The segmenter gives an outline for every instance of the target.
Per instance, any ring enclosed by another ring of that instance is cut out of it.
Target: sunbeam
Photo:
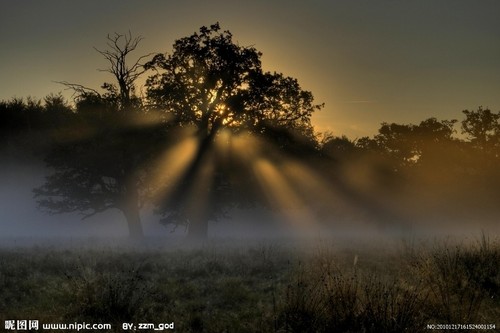
[[[184,131],[183,133],[179,133],[180,141],[172,147],[164,152],[162,156],[157,161],[155,167],[152,168],[152,172],[149,176],[149,187],[153,189],[153,196],[159,198],[169,197],[171,191],[176,187],[180,177],[194,158],[199,145],[198,141],[191,131]]]
[[[316,224],[316,220],[314,216],[310,211],[308,206],[286,178],[282,175],[277,166],[271,163],[268,159],[260,158],[254,162],[252,168],[261,188],[263,193],[267,198],[273,208],[276,209],[286,217],[287,221],[293,225],[298,227],[309,226]]]

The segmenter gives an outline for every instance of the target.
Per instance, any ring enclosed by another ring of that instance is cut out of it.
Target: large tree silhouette
[[[140,63],[142,56],[129,67],[127,57],[138,45],[140,38],[133,38],[129,35],[108,36],[109,50],[99,51],[110,63],[110,67],[105,70],[113,75],[116,83],[103,83],[103,93],[79,84],[61,82],[66,86],[74,90],[76,106],[73,124],[68,124],[72,133],[61,138],[46,157],[46,164],[55,171],[46,178],[46,184],[34,190],[40,207],[52,213],[80,212],[86,218],[111,209],[118,209],[123,213],[127,221],[130,235],[135,238],[141,238],[143,234],[139,211],[148,193],[146,175],[156,154],[163,131],[160,126],[143,126],[144,122],[151,123],[142,106],[140,98],[135,96],[135,81],[146,70]]]
[[[174,123],[182,127],[190,126],[195,128],[195,137],[199,144],[191,162],[176,182],[176,188],[171,195],[163,200],[159,210],[168,215],[183,216],[189,221],[189,234],[194,237],[207,237],[208,220],[219,212],[221,202],[228,197],[233,201],[244,189],[235,190],[234,178],[227,174],[236,169],[222,167],[219,159],[211,154],[216,137],[224,130],[231,133],[248,132],[263,138],[280,149],[297,148],[302,141],[313,141],[313,130],[309,120],[314,111],[320,109],[322,105],[316,105],[310,92],[302,90],[296,79],[285,76],[279,73],[263,73],[261,66],[261,54],[253,47],[243,47],[234,42],[230,31],[222,31],[217,23],[208,27],[201,27],[199,32],[176,41],[171,55],[158,54],[149,65],[159,72],[147,80],[147,97],[151,107],[169,115]],[[209,204],[195,209],[189,200],[189,193],[199,190],[198,197],[208,197]],[[200,177],[210,178],[210,185],[201,190],[198,185]],[[223,194],[231,189],[233,195],[229,196]]]

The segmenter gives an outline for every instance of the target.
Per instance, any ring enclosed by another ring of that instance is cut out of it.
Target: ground
[[[2,325],[5,320],[38,320],[40,325],[50,323],[111,323],[112,331],[123,332],[123,324],[132,324],[139,330],[138,323],[153,323],[155,328],[165,328],[173,321],[176,332],[383,332],[429,332],[427,325],[454,324],[491,324],[500,326],[500,241],[494,236],[481,235],[473,239],[421,240],[410,238],[394,239],[372,244],[363,240],[316,239],[307,241],[276,239],[244,241],[240,240],[214,240],[197,245],[167,244],[153,240],[139,244],[128,244],[115,241],[79,241],[31,244],[3,245],[0,250],[0,317]]]

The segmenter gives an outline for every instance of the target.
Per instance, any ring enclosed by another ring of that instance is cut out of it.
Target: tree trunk
[[[202,241],[207,239],[208,237],[208,219],[203,217],[192,217],[189,224],[188,231],[188,239],[196,241]]]
[[[137,186],[137,182],[133,176],[128,182],[126,186],[124,202],[123,201],[124,206],[122,210],[126,218],[129,230],[129,237],[132,239],[139,239],[144,238],[143,228],[141,222],[139,204],[139,196]]]
[[[140,217],[139,210],[136,206],[131,206],[133,205],[123,208],[123,212],[127,221],[129,232],[129,237],[132,239],[140,239],[144,238],[144,235]]]

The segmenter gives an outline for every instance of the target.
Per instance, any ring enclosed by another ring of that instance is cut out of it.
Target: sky
[[[429,117],[441,119],[461,119],[461,110],[488,107],[497,112],[500,108],[500,0],[340,0],[273,0],[236,1],[220,0],[207,1],[191,0],[180,1],[140,0],[77,0],[0,0],[0,99],[27,97],[42,98],[48,94],[61,92],[70,99],[71,93],[55,81],[67,81],[95,88],[113,79],[97,69],[107,68],[106,60],[93,48],[106,49],[106,34],[131,32],[144,38],[134,56],[155,52],[171,52],[175,40],[192,34],[201,27],[220,22],[222,28],[232,31],[235,42],[243,46],[253,46],[263,53],[262,62],[265,70],[281,72],[297,79],[303,88],[312,92],[317,103],[325,103],[324,109],[313,116],[313,123],[318,131],[330,131],[335,135],[346,135],[352,139],[374,135],[382,122],[417,123]],[[44,166],[10,167],[0,164],[0,209],[1,235],[39,235],[43,230],[50,236],[55,229],[69,234],[94,233],[128,234],[119,213],[112,212],[102,218],[117,222],[103,227],[95,220],[66,225],[67,216],[40,216],[32,199],[32,187],[43,184]],[[158,228],[156,219],[152,231]]]
[[[131,32],[144,38],[135,55],[139,56],[151,52],[171,52],[174,40],[190,35],[201,27],[220,22],[222,29],[231,31],[236,42],[243,46],[253,46],[263,53],[262,62],[265,70],[281,72],[298,79],[302,87],[314,94],[316,102],[325,104],[325,108],[313,116],[313,123],[319,132],[330,131],[335,135],[346,135],[351,138],[374,135],[382,122],[415,123],[430,117],[441,119],[461,119],[461,111],[481,106],[500,111],[500,2],[496,0],[430,0],[408,1],[386,0],[299,1],[293,0],[215,1],[103,0],[70,1],[64,0],[25,0],[13,1],[1,0],[0,5],[0,99],[32,96],[38,98],[60,91],[69,98],[71,94],[54,81],[68,81],[96,88],[112,78],[96,69],[107,67],[106,61],[93,48],[106,49],[106,34]]]

